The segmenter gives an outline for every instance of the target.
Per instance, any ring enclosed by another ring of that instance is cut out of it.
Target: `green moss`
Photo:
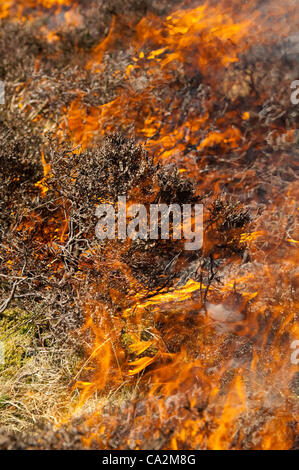
[[[121,340],[123,348],[126,350],[130,345],[134,343],[134,339],[131,334],[127,332],[123,332],[121,336]]]
[[[6,395],[0,395],[0,410],[5,408],[5,407],[9,406],[8,400],[9,402],[10,397]]]
[[[32,322],[30,314],[20,309],[9,309],[0,317],[0,340],[4,346],[4,364],[0,364],[0,373],[11,373],[12,369],[19,368],[30,358],[29,356],[28,349],[32,346],[35,335],[35,328]]]

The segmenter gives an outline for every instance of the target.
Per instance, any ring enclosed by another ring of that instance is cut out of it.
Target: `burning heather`
[[[0,137],[0,424],[0,449],[193,449],[285,450],[298,448],[299,342],[299,228],[298,224],[299,168],[299,81],[299,12],[296,0],[183,0],[40,0],[0,1]],[[188,251],[182,232],[189,223],[189,234],[196,234],[196,207],[203,207],[203,243]],[[157,216],[155,227],[143,224],[155,206],[170,210]],[[109,236],[109,208],[113,211],[114,236]],[[165,218],[169,220],[169,237],[162,236]],[[96,236],[102,215],[101,226],[108,236]],[[114,210],[120,200],[124,201],[121,214]],[[183,216],[185,207],[190,207],[189,219]]]

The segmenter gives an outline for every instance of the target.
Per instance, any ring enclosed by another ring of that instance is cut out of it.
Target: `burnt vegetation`
[[[221,285],[221,271],[236,262],[245,266],[251,261],[247,244],[240,241],[241,233],[250,232],[254,217],[260,217],[268,203],[298,178],[298,146],[284,138],[284,131],[292,130],[298,123],[299,110],[288,102],[281,85],[296,75],[298,67],[287,40],[280,44],[255,47],[242,55],[238,63],[227,68],[212,92],[209,82],[214,73],[203,74],[193,70],[190,64],[173,68],[167,79],[156,75],[151,83],[150,65],[133,72],[128,93],[144,93],[144,107],[149,110],[151,101],[164,103],[155,137],[205,112],[212,116],[210,130],[225,133],[224,116],[231,116],[230,126],[238,130],[247,144],[243,148],[240,143],[230,147],[224,138],[205,147],[208,132],[200,130],[184,145],[183,158],[190,159],[198,170],[197,178],[185,177],[175,164],[162,165],[155,151],[146,150],[138,125],[128,112],[128,122],[106,122],[84,149],[72,142],[72,129],[68,134],[60,124],[65,111],[79,95],[86,120],[92,110],[113,100],[129,86],[125,77],[130,55],[123,47],[120,37],[129,45],[138,22],[148,13],[163,17],[170,12],[169,1],[116,0],[109,2],[82,2],[82,25],[57,29],[55,41],[49,41],[39,32],[49,19],[46,15],[25,25],[2,19],[0,35],[0,78],[6,85],[6,104],[0,107],[0,320],[11,310],[28,312],[25,323],[39,325],[34,337],[35,353],[42,347],[59,352],[62,345],[84,360],[83,344],[88,343],[90,332],[83,331],[85,297],[91,295],[115,318],[133,302],[132,279],[144,288],[141,300],[147,300],[159,293],[183,286],[192,278],[204,286],[194,299],[195,305],[181,321],[181,332],[173,335],[169,322],[177,321],[174,314],[163,313],[156,319],[151,311],[147,317],[164,339],[170,353],[178,352],[184,346],[194,356],[200,352],[191,350],[190,338],[200,319],[208,311],[211,287]],[[121,194],[132,202],[172,204],[203,203],[205,207],[205,245],[199,252],[184,252],[181,241],[149,240],[122,241],[117,239],[100,242],[95,235],[97,203],[105,202],[115,204]],[[69,428],[54,432],[41,413],[27,425],[32,435],[13,433],[0,437],[0,448],[81,448],[85,428],[75,421]],[[119,33],[112,50],[103,55],[105,71],[97,75],[86,67],[86,57],[92,58],[94,48],[107,37],[114,17]],[[231,353],[251,358],[251,346],[231,333],[221,351],[222,361]],[[174,430],[161,428],[159,438],[146,441],[146,445],[162,449],[168,446]],[[122,429],[105,442],[106,447],[126,447],[129,429]],[[120,341],[127,357],[136,359],[125,340],[129,328],[124,320]],[[242,442],[243,449],[254,445],[255,429],[248,426]],[[201,394],[196,410],[198,417],[209,404]],[[187,418],[191,415],[189,399],[187,395],[180,404]],[[240,296],[234,286],[230,308],[241,304]],[[136,416],[142,416],[145,406],[142,396],[136,407]],[[119,417],[119,422],[133,406],[128,399]],[[105,409],[104,418],[108,422],[115,411],[113,407]],[[270,70],[272,95],[267,95],[269,76],[264,70]],[[35,433],[44,428],[43,441],[37,441]],[[289,216],[288,229],[291,234],[296,222]],[[250,120],[240,118],[244,109],[250,111]],[[250,308],[250,303],[240,307],[245,316]],[[150,337],[144,327],[143,338],[147,342]],[[297,383],[294,378],[290,388],[293,394]],[[231,448],[240,444],[236,435]],[[260,414],[260,426],[267,419]],[[117,266],[111,267],[111,260],[117,260]],[[8,333],[19,327],[18,322]],[[154,357],[154,349],[147,354]]]

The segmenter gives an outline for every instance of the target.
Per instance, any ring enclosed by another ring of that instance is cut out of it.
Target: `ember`
[[[299,14],[296,1],[224,0],[111,0],[41,0],[3,1],[0,7],[0,83],[5,84],[5,98],[0,106],[0,211],[0,448],[49,449],[213,449],[287,450],[298,448],[298,340],[299,247],[298,202],[299,189],[298,88]],[[177,209],[179,216],[167,212],[168,236],[158,236],[166,220],[157,216],[152,232],[142,225],[152,207]],[[113,209],[113,236],[96,237],[108,224],[98,221],[101,206]],[[187,207],[203,208],[203,213],[189,213],[187,230],[196,246],[188,250],[182,217]],[[133,231],[144,236],[126,236],[126,211]],[[114,218],[119,196],[124,204],[122,217]],[[131,209],[144,207],[143,218]],[[203,244],[199,227],[203,220]]]

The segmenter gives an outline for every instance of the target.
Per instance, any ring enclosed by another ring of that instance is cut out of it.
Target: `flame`
[[[39,188],[40,188],[42,197],[43,195],[44,197],[48,190],[48,185],[47,187],[46,182],[51,171],[51,166],[50,164],[46,162],[43,150],[41,153],[41,160],[43,169],[44,177],[34,185]]]
[[[69,11],[65,11],[64,16],[64,20],[66,25],[78,26],[81,22],[81,16],[75,11],[78,4],[78,1],[68,0],[18,0],[17,2],[14,0],[2,0],[0,6],[0,19],[9,18],[13,21],[22,22],[29,21],[33,21],[40,16],[40,17],[47,11],[54,11],[58,18],[60,13],[68,7]],[[52,31],[48,31],[47,27],[44,26],[40,29],[42,33],[43,31],[50,42],[56,38],[56,34]],[[60,18],[59,20],[60,24],[62,21]]]
[[[181,110],[174,97],[170,96],[165,103],[166,108],[171,105],[171,125],[168,116],[154,100],[153,90],[171,79],[174,70],[184,67],[199,70],[203,69],[210,81],[223,81],[223,74],[228,64],[238,62],[240,54],[249,48],[250,44],[260,41],[266,42],[271,31],[269,18],[263,19],[258,9],[252,11],[249,7],[244,11],[232,11],[231,5],[226,2],[216,7],[207,2],[199,7],[192,9],[177,10],[162,23],[160,18],[149,15],[141,20],[136,29],[135,36],[129,45],[134,51],[124,73],[127,83],[124,89],[120,89],[117,98],[97,108],[91,107],[87,110],[81,103],[80,97],[76,98],[69,108],[64,110],[65,118],[61,125],[61,131],[69,131],[75,144],[89,145],[95,137],[116,129],[115,124],[129,127],[134,124],[135,132],[142,142],[147,139],[147,145],[150,150],[155,152],[160,159],[177,159],[188,145],[196,145],[199,139],[198,151],[219,144],[229,150],[240,145],[241,133],[237,127],[226,128],[227,123],[232,120],[229,115],[222,120],[225,125],[223,132],[214,132],[209,129],[209,102],[201,116],[187,116],[182,125],[178,124],[180,120]],[[122,40],[114,17],[108,36],[93,50],[92,57],[85,66],[89,70],[100,74],[105,70],[104,56],[114,49],[117,40]],[[232,87],[234,93],[247,93],[244,83],[242,92],[238,84]],[[248,110],[240,115],[244,121],[249,120],[250,114]],[[274,18],[281,13],[271,4],[271,11]],[[146,80],[136,88],[136,83],[144,75]],[[280,31],[281,38],[288,33],[288,29]],[[260,24],[259,31],[255,29],[255,24]],[[143,52],[151,47],[151,52]],[[293,14],[290,6],[289,14]]]
[[[87,334],[86,358],[73,381],[81,393],[79,402],[68,418],[72,418],[95,399],[95,409],[86,423],[92,431],[83,440],[88,445],[96,444],[101,448],[109,448],[109,440],[119,428],[126,427],[125,446],[139,449],[145,441],[153,445],[163,431],[163,448],[241,449],[249,446],[261,449],[288,449],[293,445],[297,406],[290,385],[297,368],[290,362],[289,339],[299,337],[297,314],[299,305],[293,291],[298,287],[298,223],[290,230],[289,221],[298,217],[296,199],[299,193],[298,182],[294,181],[271,197],[262,215],[258,213],[248,232],[235,229],[235,237],[250,255],[250,261],[243,263],[233,255],[224,261],[218,280],[210,287],[197,275],[170,288],[149,292],[137,280],[110,246],[100,260],[96,251],[82,253],[81,267],[91,254],[101,266],[120,270],[126,277],[129,287],[127,298],[104,279],[90,288],[90,294],[82,300],[86,323],[81,334]],[[105,59],[123,41],[123,50],[128,51],[123,69],[113,71],[124,80],[110,101],[96,107],[86,107],[82,91],[62,113],[56,137],[61,140],[67,135],[74,145],[92,146],[107,133],[119,128],[129,131],[134,124],[134,133],[155,156],[157,161],[178,163],[180,171],[194,177],[201,191],[219,194],[228,183],[236,195],[255,190],[256,174],[253,168],[243,168],[238,162],[250,147],[246,137],[248,123],[257,116],[257,111],[265,97],[255,97],[244,77],[239,80],[231,77],[243,54],[258,43],[273,44],[272,27],[280,38],[287,37],[295,23],[276,21],[287,9],[270,1],[267,16],[252,0],[243,5],[238,2],[207,2],[195,8],[180,8],[165,19],[149,14],[140,20],[129,43],[114,17],[107,37],[86,56],[85,69],[100,79],[107,65]],[[195,97],[184,106],[184,100],[178,97],[183,78],[190,75],[198,82],[194,90]],[[116,313],[96,296],[101,289],[123,307]],[[237,104],[233,109],[227,109],[219,116],[217,105],[220,92]],[[273,128],[271,138],[292,142],[294,130]],[[46,181],[52,170],[42,154],[44,177],[37,185],[44,196],[47,191]],[[67,234],[68,222],[61,217],[59,228],[54,224],[56,237],[62,242]],[[207,231],[204,250],[221,245],[210,227]],[[39,1],[43,8],[67,6],[70,1]],[[8,1],[0,6],[0,19],[9,15],[15,5]],[[256,133],[256,149],[259,155],[266,139],[259,129]],[[273,155],[277,165],[287,166],[289,155]],[[70,12],[66,17],[69,24],[79,24],[80,18]],[[19,3],[18,15],[33,4],[29,0]],[[209,84],[210,93],[201,96],[201,84]],[[297,15],[288,1],[288,16]],[[239,109],[244,98],[249,98],[245,109]],[[165,97],[158,93],[162,87],[168,92]],[[253,196],[251,203],[254,211],[258,205]],[[109,409],[112,398],[116,401],[115,409]]]
[[[139,399],[143,407],[143,416],[135,417],[126,441],[137,448],[148,438],[150,430],[163,428],[166,422],[171,423],[174,430],[166,445],[170,449],[193,448],[224,449],[245,447],[247,436],[240,423],[245,422],[248,427],[257,414],[262,414],[264,409],[274,409],[277,415],[265,417],[260,431],[255,431],[257,446],[262,449],[288,448],[293,444],[287,424],[295,419],[288,410],[289,384],[295,370],[289,362],[287,346],[282,340],[286,332],[292,331],[295,338],[295,305],[273,305],[271,320],[262,325],[268,306],[269,289],[274,293],[279,277],[275,257],[271,251],[265,256],[265,246],[271,246],[271,230],[258,223],[252,232],[240,234],[240,242],[249,248],[253,259],[250,272],[226,273],[224,285],[208,289],[216,302],[205,310],[203,296],[208,287],[198,280],[190,279],[182,286],[149,295],[139,288],[128,307],[123,310],[120,320],[125,327],[129,345],[125,348],[117,338],[113,346],[103,337],[99,343],[99,328],[94,331],[96,338],[94,351],[103,343],[110,353],[104,352],[100,365],[95,367],[95,371],[104,370],[99,379],[97,373],[83,389],[84,400],[91,396],[91,389],[102,389],[109,381],[106,376],[114,373],[116,378],[114,389],[121,386],[120,380],[131,383],[139,376],[139,384],[144,384],[144,394]],[[174,160],[183,165],[182,171],[190,171],[191,163],[182,157],[187,145],[194,146],[202,153],[217,147],[225,154],[236,149],[246,150],[242,127],[230,123],[251,120],[251,111],[241,111],[239,115],[229,112],[215,123],[221,132],[212,130],[210,101],[198,115],[187,114],[180,125],[181,110],[175,95],[167,97],[164,104],[165,108],[171,106],[171,112],[165,112],[152,92],[171,78],[174,68],[187,67],[203,70],[213,84],[216,76],[221,80],[228,65],[239,61],[239,57],[249,46],[248,42],[267,40],[267,31],[252,37],[252,28],[262,20],[259,11],[244,15],[207,4],[194,9],[176,11],[161,24],[161,20],[148,14],[138,25],[133,42],[134,54],[123,72],[127,85],[113,100],[97,108],[85,109],[79,96],[65,112],[66,119],[60,129],[69,132],[75,144],[90,145],[95,138],[115,129],[115,124],[129,127],[133,122],[136,133],[156,155],[158,160]],[[107,38],[94,49],[86,68],[100,75],[105,68],[104,56],[114,48],[118,37],[117,24],[114,20]],[[86,441],[89,445],[94,441],[105,448],[103,437],[117,426],[118,420],[107,416],[100,405],[88,423],[92,426],[98,424],[99,434],[92,432]],[[256,343],[252,352],[239,356],[232,344],[225,346],[229,334],[235,335],[245,345]],[[294,268],[294,261],[285,250],[283,275],[287,286],[286,273]],[[236,288],[243,300],[235,306],[228,301]],[[136,80],[145,75],[147,80],[136,89]],[[237,93],[246,97],[248,91],[236,85]],[[191,410],[202,406],[205,410],[201,415]],[[268,344],[274,328],[276,342]],[[213,184],[207,176],[206,189]],[[275,431],[275,426],[281,426],[279,436]],[[288,243],[297,244],[296,240],[288,238]],[[204,423],[213,423],[208,431]],[[276,210],[273,203],[268,212]],[[125,349],[129,355],[127,359],[123,356]],[[228,383],[225,391],[225,376]],[[281,37],[287,32],[281,30]]]

